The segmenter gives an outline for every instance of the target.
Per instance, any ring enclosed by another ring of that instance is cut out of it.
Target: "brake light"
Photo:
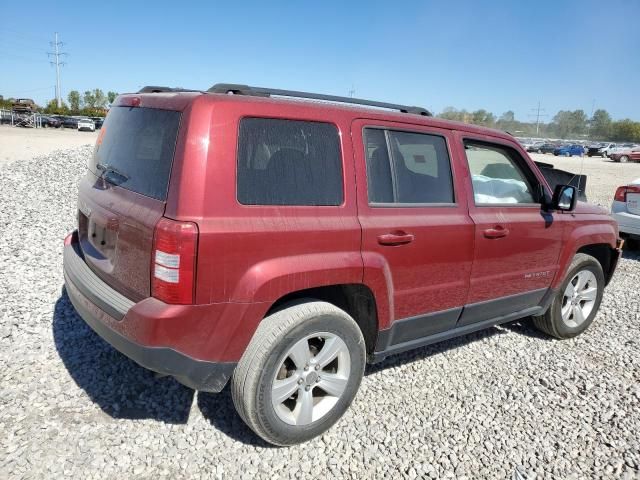
[[[155,227],[151,271],[152,296],[169,304],[190,304],[194,302],[194,289],[196,270],[196,263],[198,236],[198,226],[192,222],[184,222],[172,220],[162,217]]]
[[[615,193],[614,198],[615,201],[626,202],[626,193],[640,193],[640,186],[634,185],[624,186],[618,187]]]

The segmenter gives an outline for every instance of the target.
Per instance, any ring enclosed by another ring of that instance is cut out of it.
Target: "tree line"
[[[613,120],[608,112],[603,109],[599,109],[594,112],[591,118],[582,110],[560,110],[549,123],[540,123],[537,127],[535,122],[522,122],[515,119],[514,111],[508,111],[497,117],[491,112],[481,109],[471,112],[464,110],[458,110],[452,107],[447,107],[437,116],[441,118],[490,127],[510,132],[514,135],[524,137],[536,136],[542,138],[579,139],[601,140],[606,141],[636,142],[640,143],[640,123],[629,119]]]
[[[86,90],[83,94],[76,90],[72,90],[68,93],[67,98],[68,103],[63,101],[61,107],[58,107],[55,99],[50,100],[43,109],[44,113],[92,116],[105,116],[108,105],[113,103],[118,94],[117,92],[109,91],[105,94],[101,89]]]

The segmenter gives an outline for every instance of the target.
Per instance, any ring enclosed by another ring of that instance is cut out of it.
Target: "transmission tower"
[[[536,119],[536,135],[539,135],[539,132],[540,118],[548,116],[548,115],[544,113],[546,111],[543,109],[541,109],[541,104],[539,100],[537,106],[538,107],[531,109],[532,113],[527,116],[531,117],[535,117]]]
[[[49,63],[56,66],[56,98],[57,106],[59,109],[62,105],[61,95],[60,78],[60,67],[66,65],[66,62],[61,62],[59,57],[63,57],[68,54],[60,51],[60,47],[64,45],[63,42],[58,41],[58,34],[59,33],[55,32],[55,41],[50,43],[54,50],[53,52],[48,52],[48,55],[54,59],[54,60]]]

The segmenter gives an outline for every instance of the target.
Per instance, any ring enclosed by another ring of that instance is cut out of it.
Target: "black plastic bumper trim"
[[[65,274],[73,283],[80,292],[90,301],[110,316],[120,321],[135,303],[109,286],[94,273],[86,263],[77,243],[72,243],[64,247],[63,257]]]

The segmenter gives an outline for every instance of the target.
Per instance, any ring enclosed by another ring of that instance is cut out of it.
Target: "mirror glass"
[[[565,186],[562,191],[558,199],[558,208],[565,210],[569,210],[571,208],[576,191],[575,187],[571,186]]]

